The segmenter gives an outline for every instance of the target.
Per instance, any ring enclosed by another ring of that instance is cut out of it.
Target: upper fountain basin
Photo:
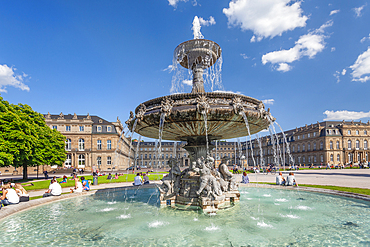
[[[178,45],[174,52],[174,55],[177,61],[184,67],[188,69],[192,69],[199,66],[204,69],[205,69],[213,65],[221,55],[221,50],[220,46],[216,43],[210,40],[202,39],[193,39],[195,40],[190,40],[182,43]]]
[[[218,92],[208,92],[199,94],[189,93],[169,95],[153,99],[140,104],[135,111],[135,119],[132,113],[130,119],[126,122],[131,130],[136,118],[137,124],[134,131],[143,136],[151,138],[158,139],[159,133],[160,117],[162,113],[166,115],[162,135],[163,140],[185,141],[189,138],[206,135],[205,122],[205,115],[207,119],[207,133],[210,140],[228,139],[240,137],[249,135],[242,114],[243,111],[248,119],[251,135],[269,127],[269,116],[274,121],[269,112],[265,110],[264,105],[261,101],[247,96],[232,93]]]

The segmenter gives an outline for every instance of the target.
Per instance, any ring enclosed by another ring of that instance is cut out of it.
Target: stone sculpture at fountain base
[[[171,169],[168,175],[162,179],[163,183],[159,189],[161,194],[160,198],[161,206],[165,207],[168,206],[189,210],[193,209],[196,210],[200,209],[206,213],[214,213],[221,209],[232,207],[235,203],[239,201],[240,194],[238,190],[238,187],[232,174],[227,169],[227,165],[223,162],[219,167],[220,172],[213,168],[214,159],[208,156],[206,160],[202,157],[199,157],[196,162],[192,162],[191,166],[180,173],[176,159],[170,159],[168,163]]]

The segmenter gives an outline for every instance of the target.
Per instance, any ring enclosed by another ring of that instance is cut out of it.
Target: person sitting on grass
[[[118,179],[118,173],[116,173],[114,179]]]
[[[60,182],[58,183],[67,183],[67,176],[65,174],[63,177],[63,180]]]
[[[51,183],[48,190],[43,194],[43,197],[54,196],[60,196],[62,192],[62,189],[59,183],[57,183],[57,181],[53,179],[51,182]]]
[[[12,187],[10,183],[8,183],[2,187],[2,196],[0,199],[0,209],[3,205],[5,206],[13,204],[18,204],[19,202],[19,198],[16,192]]]
[[[283,176],[282,177],[282,172],[279,172],[279,175],[276,176],[276,185],[285,185],[285,181],[286,182]]]
[[[134,186],[138,186],[142,185],[142,179],[139,172],[138,174],[137,172],[137,175],[134,179],[134,183],[133,184]]]
[[[144,172],[143,177],[144,184],[149,184],[149,176],[148,178],[147,173],[146,175]]]
[[[112,176],[110,172],[107,177],[108,180],[111,180],[112,178]]]
[[[81,181],[83,186],[83,190],[85,191],[89,191],[90,189],[89,181],[84,179],[86,178],[85,177],[81,177]]]
[[[75,178],[75,186],[73,190],[72,188],[70,189],[72,194],[74,191],[75,193],[78,192],[82,192],[83,190],[82,182],[80,182],[78,178]]]

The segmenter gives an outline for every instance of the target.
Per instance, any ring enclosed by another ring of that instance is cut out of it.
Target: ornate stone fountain
[[[191,160],[190,167],[181,172],[175,159],[168,161],[171,168],[170,174],[163,180],[163,184],[160,189],[161,195],[161,204],[188,208],[199,207],[206,212],[211,212],[231,206],[238,201],[240,196],[235,179],[227,168],[226,161],[223,161],[217,171],[214,167],[214,160],[208,156],[208,150],[213,148],[212,141],[217,140],[235,138],[249,135],[247,125],[251,135],[269,127],[269,119],[274,119],[261,101],[247,96],[232,93],[216,92],[204,92],[203,70],[214,64],[221,55],[221,47],[213,41],[202,39],[194,39],[182,43],[175,50],[175,56],[179,64],[193,72],[193,87],[191,93],[175,94],[153,99],[140,104],[135,111],[135,115],[131,112],[130,117],[126,122],[129,128],[142,136],[158,139],[160,126],[162,126],[161,132],[163,140],[186,141],[185,149],[189,152]],[[165,121],[161,123],[165,116]]]

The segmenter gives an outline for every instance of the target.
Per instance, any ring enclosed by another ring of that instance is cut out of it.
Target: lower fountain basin
[[[248,131],[241,112],[244,112],[248,119],[251,135],[269,127],[269,123],[268,116],[272,118],[269,112],[264,109],[264,104],[260,101],[247,96],[231,93],[212,92],[197,94],[193,93],[181,94],[177,94],[156,98],[140,104],[135,110],[137,122],[135,132],[143,136],[156,139],[158,138],[160,118],[162,113],[166,113],[162,136],[163,140],[186,141],[190,138],[206,135],[205,122],[205,115],[207,119],[207,129],[209,140],[214,140],[235,138],[248,135]],[[134,121],[134,117],[127,122],[132,129]]]
[[[61,246],[75,246],[79,245],[98,246],[114,245],[121,246],[280,246],[368,246],[370,242],[370,203],[364,201],[295,190],[255,188],[240,188],[241,195],[239,204],[227,210],[219,211],[217,215],[211,216],[194,211],[182,211],[169,208],[159,208],[159,192],[155,189],[111,190],[107,192],[98,192],[93,196],[80,197],[56,202],[18,213],[4,219],[0,223],[3,227],[0,242],[4,246],[48,246],[52,245]]]

